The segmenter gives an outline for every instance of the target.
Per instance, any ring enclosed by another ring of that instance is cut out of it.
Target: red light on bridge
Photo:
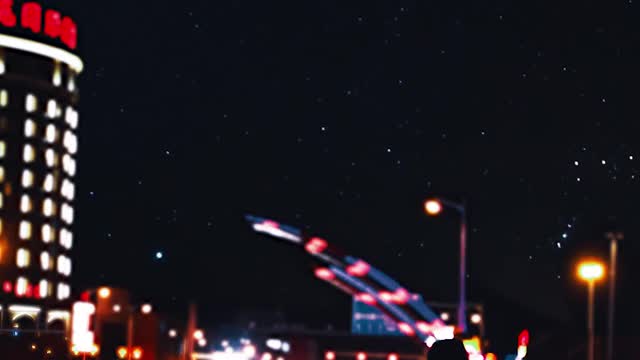
[[[399,358],[397,354],[393,353],[388,355],[387,360],[398,360]]]
[[[278,229],[280,227],[279,223],[276,222],[271,220],[265,220],[262,224],[263,226],[268,227],[274,228]]]
[[[328,243],[323,239],[315,237],[310,240],[305,246],[306,251],[310,253],[311,254],[317,254],[322,252],[328,247]]]
[[[375,305],[377,302],[375,298],[370,294],[366,293],[361,293],[356,296],[356,299],[368,305]]]
[[[325,360],[335,360],[336,356],[334,352],[332,351],[328,351],[326,352],[325,353]]]
[[[412,327],[408,324],[406,323],[398,323],[398,328],[403,334],[411,336],[414,335],[414,331]]]
[[[430,334],[432,330],[431,326],[428,323],[421,321],[417,322],[416,321],[416,326],[421,333],[426,334]]]
[[[356,356],[356,359],[359,360],[366,360],[367,358],[367,354],[364,352],[358,352]]]
[[[335,275],[330,269],[326,268],[316,268],[315,273],[316,277],[323,280],[328,281],[335,279]]]
[[[361,260],[358,260],[358,261],[351,265],[346,268],[347,272],[349,275],[359,277],[363,277],[367,275],[370,269],[370,266],[365,262]]]
[[[379,296],[383,301],[388,302],[392,301],[393,300],[393,296],[391,293],[384,291],[383,291],[379,293]]]
[[[395,291],[393,298],[393,301],[398,304],[406,304],[409,300],[410,296],[407,290],[403,289],[404,288],[400,288]]]

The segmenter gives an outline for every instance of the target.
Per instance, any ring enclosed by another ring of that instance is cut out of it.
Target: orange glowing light
[[[142,358],[142,356],[143,352],[141,348],[137,347],[138,348],[134,348],[132,352],[133,358],[137,360]]]
[[[583,261],[578,266],[578,274],[579,278],[588,282],[595,281],[602,279],[604,275],[605,269],[603,264],[597,261]]]
[[[98,290],[98,296],[102,299],[106,299],[110,297],[111,295],[111,289],[107,287],[103,287]]]
[[[119,347],[116,352],[119,359],[125,359],[127,355],[128,352],[126,347]]]
[[[442,204],[437,200],[431,199],[433,200],[430,200],[426,201],[424,206],[427,214],[433,216],[439,215],[442,211]]]

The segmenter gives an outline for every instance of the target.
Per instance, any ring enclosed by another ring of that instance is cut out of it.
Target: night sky
[[[577,251],[602,248],[603,232],[617,226],[625,231],[628,241],[621,245],[623,266],[631,265],[640,181],[640,146],[638,140],[639,29],[632,0],[592,1],[288,1],[184,1],[176,2],[82,2],[59,4],[77,19],[86,70],[82,77],[78,212],[75,275],[77,288],[107,284],[131,288],[169,309],[183,309],[189,299],[196,299],[209,322],[229,321],[233,315],[254,310],[299,312],[320,307],[337,308],[335,322],[349,323],[349,298],[313,278],[309,261],[293,248],[254,235],[242,218],[248,212],[305,228],[371,262],[430,300],[455,300],[457,259],[457,217],[453,212],[429,219],[422,210],[423,199],[436,195],[467,201],[470,214],[470,297],[483,302],[488,293],[509,299],[555,319],[571,317],[571,298],[584,295],[573,279],[568,265]]]

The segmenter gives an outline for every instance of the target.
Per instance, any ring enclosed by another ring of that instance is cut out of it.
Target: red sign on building
[[[38,2],[29,2],[23,3],[21,7],[15,6],[13,0],[0,0],[0,25],[10,28],[20,27],[35,34],[43,34],[48,37],[54,39],[58,39],[70,49],[76,49],[77,45],[77,25],[71,17],[64,16],[58,11],[49,9],[45,10]]]

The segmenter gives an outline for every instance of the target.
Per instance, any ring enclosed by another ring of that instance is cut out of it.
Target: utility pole
[[[607,337],[606,360],[613,360],[614,335],[615,300],[616,284],[616,274],[618,246],[618,241],[623,239],[624,235],[621,233],[608,232],[606,236],[610,243],[610,253],[609,276],[609,288],[608,311],[608,332]]]

